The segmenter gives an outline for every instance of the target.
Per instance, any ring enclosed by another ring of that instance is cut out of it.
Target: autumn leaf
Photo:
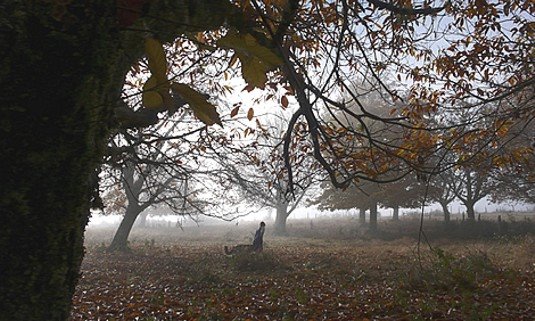
[[[144,85],[143,89],[142,98],[143,105],[147,108],[152,109],[157,109],[161,107],[164,103],[164,99],[160,93],[156,90],[157,86],[157,78],[153,76],[148,79]]]
[[[185,84],[177,83],[173,83],[171,87],[173,91],[179,95],[187,102],[197,118],[207,125],[220,124],[218,125],[222,126],[221,120],[219,115],[216,110],[215,106],[207,101],[206,97],[189,86]]]
[[[253,86],[261,89],[265,89],[265,83],[267,82],[267,78],[266,74],[269,68],[268,68],[260,61],[255,60],[251,58],[239,58],[242,62],[242,74],[247,83]]]
[[[142,97],[143,105],[147,108],[155,109],[165,107],[161,109],[167,109],[171,111],[174,109],[172,105],[172,99],[169,90],[169,83],[167,77],[167,62],[165,52],[161,42],[153,38],[145,38],[145,51],[147,58],[150,71],[152,75],[144,86],[144,92]]]
[[[158,82],[163,83],[167,81],[167,75],[166,77],[167,69],[167,61],[165,53],[163,46],[161,42],[153,38],[145,38],[145,52],[147,57],[149,68],[152,74],[157,78]]]
[[[287,96],[282,96],[281,99],[281,105],[285,108],[287,108],[289,104],[289,102]]]
[[[241,106],[238,106],[236,107],[231,110],[230,117],[234,117],[238,114],[240,107]]]
[[[271,49],[262,45],[250,34],[242,34],[233,32],[229,32],[226,36],[218,40],[218,46],[234,50],[235,54],[230,62],[232,63],[236,56],[241,62],[242,73],[243,77],[249,85],[263,89],[267,78],[266,73],[271,70],[275,69],[283,63],[282,59]]]
[[[254,112],[253,108],[249,108],[247,115],[248,120],[252,120],[252,119],[254,116]]]

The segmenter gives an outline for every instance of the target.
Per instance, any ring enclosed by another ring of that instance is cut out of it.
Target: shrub
[[[425,288],[428,290],[456,291],[473,290],[477,288],[481,280],[498,272],[498,270],[484,252],[479,251],[475,253],[470,253],[465,256],[458,257],[441,249],[435,249],[432,253],[430,260],[426,266],[411,269],[408,274],[404,285],[412,289]]]

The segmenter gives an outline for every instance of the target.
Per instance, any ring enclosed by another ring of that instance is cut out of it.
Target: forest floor
[[[448,239],[429,233],[430,242],[417,243],[418,224],[411,230],[414,223],[380,224],[381,233],[372,234],[353,229],[343,220],[324,226],[306,223],[289,225],[289,231],[294,237],[275,237],[266,232],[264,253],[226,256],[222,246],[248,242],[257,224],[228,225],[223,227],[202,227],[147,229],[136,229],[131,234],[130,253],[108,253],[105,248],[113,235],[113,229],[91,229],[86,232],[86,255],[82,265],[82,275],[74,297],[72,320],[535,320],[535,234]],[[406,231],[409,236],[399,237],[385,231]]]

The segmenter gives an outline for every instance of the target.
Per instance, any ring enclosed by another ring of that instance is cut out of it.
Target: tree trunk
[[[13,0],[2,3],[0,13],[0,84],[3,93],[0,98],[0,161],[2,168],[0,179],[0,250],[0,320],[55,320],[67,320],[83,254],[83,232],[89,216],[90,198],[94,185],[90,178],[100,162],[113,124],[113,108],[119,101],[125,75],[131,65],[142,53],[144,32],[122,30],[118,18],[117,1],[102,0],[82,1],[29,1]],[[193,32],[206,30],[242,18],[234,13],[235,7],[226,1],[150,1],[150,8],[156,16],[163,11],[170,20],[159,22],[152,18],[145,21],[150,25],[142,27],[157,33],[163,41],[169,41],[185,30]],[[187,24],[170,25],[167,21],[187,21]],[[132,8],[130,15],[146,10]]]
[[[69,8],[65,14],[60,16],[54,14],[54,4],[43,1],[12,1],[3,5],[0,14],[0,53],[0,85],[3,93],[0,98],[0,131],[3,138],[0,142],[0,161],[3,165],[0,180],[0,247],[2,252],[0,262],[0,320],[66,320],[69,316],[72,296],[78,279],[83,252],[83,233],[88,219],[92,184],[90,177],[97,166],[108,138],[108,127],[112,104],[118,97],[126,69],[120,71],[121,61],[117,60],[119,50],[113,34],[106,26],[115,26],[115,20],[111,18],[115,10],[113,1],[92,1],[90,11],[83,7]]]
[[[394,221],[398,221],[399,219],[399,206],[394,206],[393,209],[393,219]]]
[[[133,226],[136,219],[142,211],[142,209],[138,204],[128,204],[125,214],[117,230],[110,246],[109,247],[109,251],[128,251],[128,237],[131,231]]]
[[[365,223],[366,213],[366,209],[360,208],[359,211],[359,224],[364,225]]]
[[[278,204],[276,208],[276,216],[274,230],[274,235],[283,236],[284,236],[288,235],[286,227],[286,224],[288,216],[288,203],[283,202],[283,203]]]
[[[373,230],[377,230],[377,225],[378,211],[378,207],[377,202],[372,201],[372,203],[370,207],[370,221],[369,219],[370,229]]]
[[[472,203],[467,203],[465,205],[467,209],[467,217],[468,221],[470,221],[474,222],[475,220],[475,213],[474,204]]]
[[[450,203],[440,202],[439,202],[443,210],[444,218],[444,222],[449,223],[451,219],[451,214],[448,208],[448,204]]]

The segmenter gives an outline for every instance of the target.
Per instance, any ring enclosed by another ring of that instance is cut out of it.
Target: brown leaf
[[[289,102],[287,96],[282,96],[281,99],[281,105],[284,107],[282,108],[287,108],[289,104]]]
[[[253,108],[249,108],[247,115],[248,120],[252,120],[252,119],[254,116],[254,112]]]
[[[241,106],[238,106],[236,107],[231,110],[230,117],[234,117],[238,114],[240,107]]]
[[[218,125],[222,126],[221,120],[215,106],[207,101],[206,97],[189,86],[185,84],[177,83],[172,83],[172,90],[177,93],[188,103],[190,107],[193,111],[196,117],[207,125],[220,124]]]

